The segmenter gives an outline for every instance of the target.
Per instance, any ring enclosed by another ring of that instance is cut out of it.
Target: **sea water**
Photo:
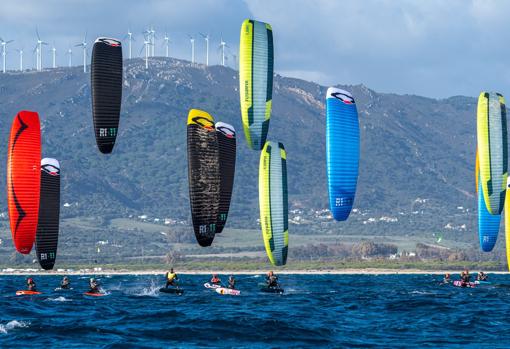
[[[35,296],[15,296],[15,291],[24,288],[25,276],[0,276],[0,348],[41,348],[45,347],[86,348],[252,347],[325,347],[396,348],[451,347],[455,348],[510,347],[510,275],[491,275],[492,285],[468,288],[439,285],[441,277],[436,275],[280,275],[282,287],[286,290],[283,295],[260,293],[256,284],[264,281],[262,275],[237,275],[240,297],[221,295],[203,287],[203,283],[208,281],[210,275],[180,275],[180,284],[185,291],[183,295],[163,294],[158,291],[165,281],[163,276],[97,275],[107,295],[103,297],[89,297],[82,295],[87,288],[88,276],[70,276],[73,290],[62,292],[53,291],[60,281],[59,276],[35,276],[38,290],[45,293]]]

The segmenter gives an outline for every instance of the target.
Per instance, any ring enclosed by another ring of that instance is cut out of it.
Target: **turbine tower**
[[[14,41],[12,40],[10,40],[6,41],[1,38],[0,39],[0,43],[2,46],[3,65],[3,73],[6,73],[6,45],[10,43]]]
[[[153,57],[154,56],[155,36],[155,31],[152,26],[148,29],[147,29],[143,32],[144,38],[148,41],[149,45],[149,57]]]
[[[69,68],[72,67],[72,49],[70,46],[65,54],[69,56],[68,62],[68,66]]]
[[[195,60],[195,40],[192,36],[188,35],[190,40],[191,46],[191,63],[194,64]]]
[[[83,40],[84,41],[74,46],[77,47],[82,47],[83,51],[83,69],[84,73],[88,72],[86,70],[87,64],[86,66],[87,60],[87,45],[86,38],[87,34],[86,32]]]
[[[204,39],[206,43],[206,66],[210,65],[209,64],[209,34],[206,35],[201,33],[200,34]]]
[[[166,33],[165,34],[164,39],[165,53],[165,57],[168,58],[169,56],[169,47],[170,39]]]
[[[221,50],[221,65],[224,66],[225,66],[225,47],[227,46],[225,41],[221,38],[220,42],[220,46],[219,47]]]
[[[147,70],[148,68],[148,60],[151,52],[150,48],[151,44],[150,38],[148,37],[144,39],[144,43],[140,51],[140,55],[145,48],[145,66]]]
[[[132,33],[129,28],[127,34],[124,38],[124,40],[127,36],[128,40],[128,58],[131,59],[132,59],[132,42],[135,41],[133,37],[133,33]]]
[[[55,68],[56,68],[56,53],[55,42],[52,47],[52,67]]]
[[[155,55],[155,42],[156,36],[155,34],[156,32],[152,26],[151,25],[150,34],[151,32],[151,37],[152,39],[150,43],[151,47],[151,56],[154,57]]]
[[[17,49],[17,51],[19,54],[19,69],[22,73],[23,69],[23,48],[19,49]]]
[[[39,71],[42,71],[42,65],[43,67],[42,60],[42,45],[48,45],[48,43],[41,40],[40,36],[38,32],[38,28],[36,26],[37,43],[35,51],[37,52],[37,56],[36,57],[37,61],[37,65],[36,69]]]
[[[232,54],[234,62],[234,67],[233,65],[234,70],[237,70],[238,69],[237,60],[237,56],[236,54]]]
[[[38,72],[39,68],[39,55],[40,49],[39,51],[39,47],[36,43],[35,49],[34,47],[33,54],[37,55],[36,56],[36,64],[35,68]]]

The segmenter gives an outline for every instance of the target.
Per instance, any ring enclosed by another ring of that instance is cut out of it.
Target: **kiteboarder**
[[[233,275],[230,275],[228,281],[228,285],[226,286],[230,289],[236,289],[235,285],[236,283],[236,281]]]
[[[277,288],[278,286],[278,277],[275,275],[273,271],[269,271],[266,277],[266,282],[268,287]]]
[[[68,277],[66,276],[64,276],[61,282],[60,287],[62,289],[70,289],[70,281]]]
[[[170,286],[176,286],[175,281],[179,280],[178,279],[178,277],[173,268],[171,268],[169,273],[168,271],[165,276],[166,278],[166,284],[165,288],[167,288]]]
[[[452,282],[450,273],[446,273],[443,279],[443,284],[448,284]]]
[[[90,290],[89,289],[88,293],[100,293],[100,288],[99,290],[100,285],[98,281],[94,278],[90,278],[89,282],[89,286]]]
[[[461,279],[462,287],[466,287],[470,283],[471,279],[471,277],[468,269],[465,269],[461,274]]]
[[[213,285],[221,285],[221,280],[218,276],[217,274],[213,274],[211,279],[210,282]]]
[[[488,278],[487,274],[481,271],[480,271],[477,276],[476,280],[479,281],[487,281],[488,279]]]
[[[36,284],[34,280],[32,280],[34,279],[30,277],[28,278],[27,279],[27,290],[32,291],[37,291],[36,288]]]

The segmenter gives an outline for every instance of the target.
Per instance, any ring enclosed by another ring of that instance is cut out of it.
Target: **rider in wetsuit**
[[[231,275],[228,280],[228,285],[226,286],[230,289],[235,289],[235,285],[236,283],[235,279],[233,275]]]
[[[211,279],[210,282],[213,285],[221,285],[221,279],[216,275],[218,274],[213,274]]]
[[[165,276],[166,276],[166,284],[165,288],[167,288],[170,286],[176,286],[175,281],[179,280],[178,279],[178,277],[173,268],[171,268],[169,273],[168,271]]]
[[[29,277],[27,280],[27,290],[32,291],[36,291],[36,285],[34,280],[32,279],[34,278]]]
[[[100,293],[100,289],[99,288],[100,286],[96,279],[92,278],[90,278],[89,285],[89,289],[88,293]]]
[[[476,280],[481,281],[487,281],[488,277],[487,274],[481,271],[480,271],[477,276]]]
[[[461,274],[461,285],[464,287],[468,286],[471,281],[471,276],[468,269],[465,269]]]
[[[443,279],[443,283],[446,284],[448,284],[452,282],[450,273],[446,273]]]
[[[68,277],[66,276],[64,276],[61,282],[60,287],[62,289],[70,289],[70,282]]]
[[[274,273],[273,271],[269,271],[266,277],[266,282],[268,287],[274,288],[278,288],[278,278]]]

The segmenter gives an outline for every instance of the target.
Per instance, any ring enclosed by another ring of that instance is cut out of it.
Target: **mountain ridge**
[[[63,217],[98,216],[108,218],[145,215],[190,223],[186,159],[186,116],[190,108],[205,109],[218,120],[233,124],[239,134],[236,178],[228,225],[237,228],[257,228],[258,210],[257,170],[259,153],[248,149],[243,136],[239,105],[237,72],[227,67],[194,65],[186,61],[158,57],[151,60],[147,71],[141,59],[126,60],[124,70],[123,103],[117,143],[112,155],[101,155],[96,147],[92,127],[89,73],[84,74],[79,67],[57,69],[40,72],[8,73],[0,77],[0,112],[2,119],[0,153],[0,164],[5,164],[9,129],[17,110],[30,109],[40,112],[43,135],[43,156],[57,157],[62,165],[62,201],[71,205],[62,209]],[[288,154],[289,196],[291,215],[291,230],[302,233],[324,230],[340,234],[351,232],[369,234],[376,231],[397,234],[441,232],[459,234],[458,239],[475,239],[476,225],[474,186],[474,154],[476,138],[476,97],[454,96],[444,99],[376,92],[363,85],[336,85],[351,92],[356,100],[360,117],[361,148],[360,173],[353,214],[348,222],[332,222],[326,212],[328,202],[325,155],[325,122],[324,101],[327,87],[315,83],[276,74],[274,79],[273,108],[268,139],[283,142]],[[0,198],[5,198],[5,176],[0,176]],[[6,199],[0,199],[0,211],[6,211]],[[445,228],[449,224],[454,227],[465,225],[464,230]]]

